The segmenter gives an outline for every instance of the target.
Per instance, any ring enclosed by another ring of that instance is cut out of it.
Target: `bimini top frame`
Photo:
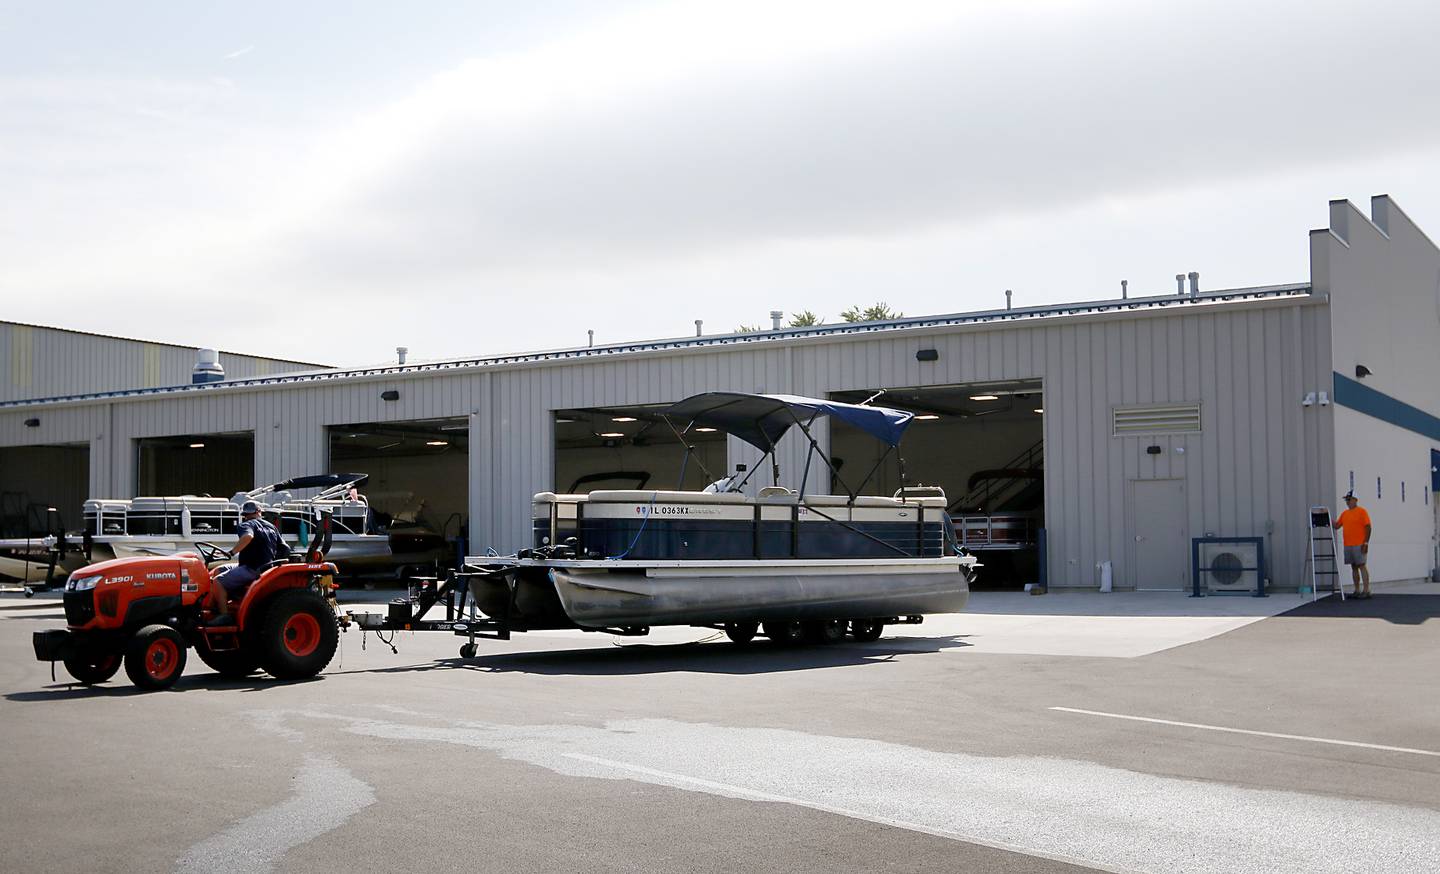
[[[358,488],[368,480],[369,475],[362,473],[335,473],[296,477],[281,482],[260,487],[245,494],[251,499],[282,491],[318,488],[322,490],[310,501],[320,501],[334,499],[343,495],[351,488]]]
[[[791,427],[798,427],[810,444],[799,493],[803,499],[812,459],[818,455],[854,501],[884,459],[894,452],[915,414],[902,410],[789,395],[767,395],[730,392],[710,392],[686,398],[663,411],[662,416],[686,445],[686,463],[694,448],[684,436],[694,427],[710,427],[736,437],[762,451],[771,461],[772,481],[778,486],[779,474],[776,446]],[[852,489],[844,480],[829,457],[814,438],[810,426],[822,415],[841,420],[885,444],[888,448],[859,485]],[[729,487],[730,491],[739,491],[749,479],[752,470],[742,481]],[[905,481],[903,459],[896,453],[903,488]],[[681,480],[683,485],[684,469],[682,465]]]

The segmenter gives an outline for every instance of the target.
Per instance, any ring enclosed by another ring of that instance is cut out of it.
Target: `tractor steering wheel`
[[[196,542],[194,545],[201,555],[202,559],[207,566],[216,562],[233,558],[232,553],[212,543],[206,542]]]

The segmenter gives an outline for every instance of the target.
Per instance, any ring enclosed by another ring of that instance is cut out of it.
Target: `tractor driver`
[[[209,597],[217,616],[207,624],[213,626],[227,626],[235,624],[235,618],[229,614],[229,599],[239,599],[266,567],[278,557],[283,557],[289,552],[276,528],[261,517],[259,505],[254,501],[246,500],[241,509],[242,520],[237,527],[238,538],[232,554],[239,560],[236,565],[217,575]]]

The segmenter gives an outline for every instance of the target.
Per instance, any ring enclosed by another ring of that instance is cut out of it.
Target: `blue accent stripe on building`
[[[1339,373],[1334,373],[1334,402],[1386,422],[1422,435],[1433,440],[1440,441],[1440,418],[1427,412],[1362,384]]]

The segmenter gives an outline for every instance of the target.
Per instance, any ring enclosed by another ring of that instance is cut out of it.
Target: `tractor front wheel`
[[[167,688],[174,684],[182,674],[186,662],[187,652],[185,641],[175,629],[165,625],[156,624],[143,627],[129,643],[124,660],[126,673],[135,685],[143,689],[158,690]]]
[[[70,657],[63,660],[68,673],[79,682],[85,685],[92,685],[105,682],[114,676],[120,668],[122,660],[120,654],[109,654],[97,657]]]
[[[326,601],[309,590],[294,590],[278,596],[266,611],[256,645],[259,664],[269,673],[279,679],[289,680],[310,678],[320,673],[332,659],[338,644],[338,629],[334,613]]]

